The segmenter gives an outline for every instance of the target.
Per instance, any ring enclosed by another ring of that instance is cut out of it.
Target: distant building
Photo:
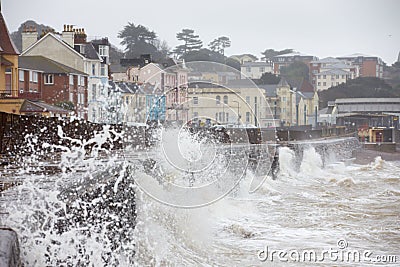
[[[108,92],[107,96],[101,100],[104,101],[101,106],[101,110],[100,115],[102,116],[96,119],[102,123],[124,124],[135,123],[143,123],[147,121],[145,117],[146,113],[145,106],[145,95],[140,86],[136,84],[124,82],[119,82],[109,81]]]
[[[0,5],[0,97],[16,97],[18,94],[18,58],[19,52],[15,45],[10,37],[9,32],[7,27],[3,16],[1,12],[1,2]]]
[[[329,101],[327,107],[318,111],[318,123],[322,125],[336,125],[336,120],[338,113],[337,106],[336,106],[334,101]]]
[[[128,69],[128,77],[130,82],[137,83],[140,85],[147,84],[155,87],[162,91],[165,96],[165,100],[166,108],[169,111],[165,119],[175,121],[186,121],[187,117],[187,113],[183,104],[187,99],[188,70],[183,66],[177,65],[169,67],[161,63],[150,63],[146,65],[137,67],[133,66]]]
[[[305,80],[293,81],[289,84],[286,79],[282,78],[280,82],[276,85],[259,85],[265,92],[265,96],[268,101],[272,113],[275,121],[275,126],[288,126],[311,125],[315,126],[315,116],[318,111],[319,104],[318,106],[319,99],[317,93],[309,82]],[[273,123],[268,120],[266,127],[270,127]]]
[[[353,79],[359,76],[359,66],[353,64],[349,61],[340,60],[332,57],[328,57],[320,60],[314,60],[309,63],[310,75],[309,73],[311,82],[317,91],[325,90],[331,87],[344,83],[348,80]]]
[[[298,61],[305,63],[307,66],[312,61],[314,61],[318,59],[317,57],[300,53],[298,52],[294,52],[292,53],[285,54],[281,55],[278,55],[272,58],[273,68],[273,73],[278,75],[279,73],[280,75],[280,70],[282,67],[286,67],[295,62]]]
[[[354,78],[354,73],[340,69],[330,69],[332,70],[323,71],[315,75],[316,85],[316,89],[319,91],[326,90],[330,88],[331,87],[338,86],[339,84],[346,83],[348,79],[349,80]]]
[[[260,79],[263,73],[267,73],[265,72],[271,73],[273,72],[273,68],[271,63],[263,62],[246,62],[242,64],[241,63],[241,67],[242,79],[248,78],[253,79]]]
[[[357,54],[347,55],[349,56],[338,57],[338,59],[352,62],[353,65],[357,65],[359,67],[360,71],[360,77],[372,77],[383,78],[383,69],[384,63],[381,58],[374,56],[365,55],[356,53]]]
[[[259,59],[255,56],[250,54],[243,54],[241,55],[234,55],[230,56],[230,58],[236,60],[241,64],[243,64],[247,62],[254,62],[258,60]]]
[[[188,114],[188,119],[193,122],[206,122],[210,124],[244,124],[261,125],[262,119],[266,117],[264,113],[266,112],[266,104],[261,90],[247,80],[247,83],[243,84],[238,83],[239,80],[227,85],[227,87],[220,85],[201,82],[191,82],[188,89]]]
[[[391,113],[400,114],[400,98],[344,98],[342,99],[336,99],[335,103],[338,109],[339,114],[344,113],[376,113],[374,114]]]

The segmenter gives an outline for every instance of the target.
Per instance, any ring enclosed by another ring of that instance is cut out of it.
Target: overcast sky
[[[2,11],[10,32],[17,30],[20,24],[30,18],[38,23],[51,26],[61,32],[64,24],[72,24],[79,28],[84,28],[89,36],[108,37],[112,44],[119,46],[118,32],[129,22],[143,25],[156,32],[159,38],[168,42],[169,46],[173,47],[180,43],[176,39],[176,33],[185,28],[193,28],[207,46],[215,37],[228,36],[233,45],[225,51],[227,55],[246,53],[251,53],[259,57],[261,52],[269,48],[277,50],[291,48],[300,52],[317,56],[321,58],[329,56],[341,56],[357,53],[379,56],[389,65],[396,61],[400,48],[400,0],[248,0],[244,1],[222,0],[201,0],[197,1],[183,0],[114,0],[110,1],[88,0],[71,0],[67,1],[53,0],[2,0]]]

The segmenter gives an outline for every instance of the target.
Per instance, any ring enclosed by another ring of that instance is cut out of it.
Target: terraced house
[[[84,117],[85,111],[87,107],[87,79],[88,75],[82,72],[42,56],[21,56],[19,59],[19,70],[18,97],[31,100],[41,100],[47,103],[52,104],[60,105],[66,108],[73,110],[76,114]]]
[[[93,121],[94,116],[92,112],[98,112],[98,107],[96,97],[100,90],[108,90],[108,51],[109,46],[108,41],[90,42],[87,41],[87,36],[84,29],[77,29],[70,25],[64,25],[64,29],[60,35],[53,30],[49,30],[40,36],[35,28],[25,28],[22,34],[22,43],[23,49],[22,56],[42,56],[81,72],[88,76],[86,88],[89,92],[83,95],[84,99],[80,99],[80,102],[85,103],[85,108],[76,115]]]

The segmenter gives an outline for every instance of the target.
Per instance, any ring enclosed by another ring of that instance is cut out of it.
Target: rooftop
[[[70,73],[82,75],[86,76],[88,75],[82,72],[55,61],[42,56],[20,56],[18,66],[19,64],[19,68],[24,69],[43,71],[45,73],[50,73],[57,74],[61,73],[70,74]]]
[[[348,104],[367,103],[373,104],[376,103],[396,103],[400,104],[400,98],[342,98],[340,99],[336,99],[335,103],[338,104]]]
[[[329,70],[318,73],[318,75],[346,75],[351,74],[349,73],[351,72],[340,69],[333,69]]]
[[[9,32],[7,27],[3,16],[0,9],[0,45],[1,53],[4,54],[17,55],[20,53],[19,52],[15,45],[10,37]]]

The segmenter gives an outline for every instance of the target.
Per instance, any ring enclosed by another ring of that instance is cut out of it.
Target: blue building
[[[149,121],[165,121],[166,115],[166,99],[165,95],[146,95],[146,120]]]

